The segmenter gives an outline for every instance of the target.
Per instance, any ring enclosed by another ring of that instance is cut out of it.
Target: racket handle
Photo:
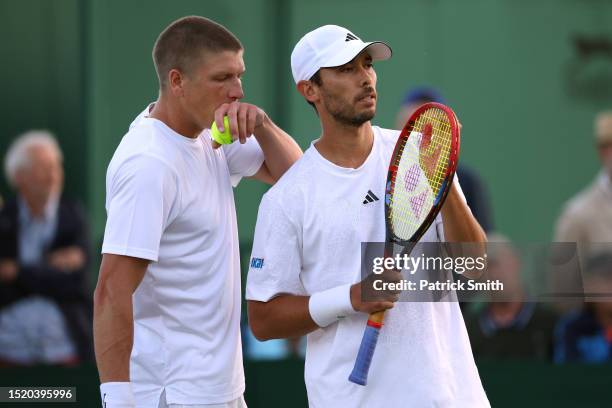
[[[367,379],[370,366],[376,347],[382,323],[383,312],[380,313],[372,314],[368,320],[363,336],[355,363],[354,367],[349,377],[349,381],[359,385],[365,386],[367,382]]]

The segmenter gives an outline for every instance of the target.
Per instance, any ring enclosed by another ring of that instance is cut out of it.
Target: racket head
[[[385,201],[385,216],[387,241],[404,246],[418,241],[427,230],[438,214],[450,189],[458,163],[460,142],[460,131],[457,119],[453,111],[445,105],[431,102],[420,106],[411,116],[400,133],[390,162],[386,186]]]

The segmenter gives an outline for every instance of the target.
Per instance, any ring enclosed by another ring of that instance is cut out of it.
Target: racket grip
[[[354,367],[349,377],[349,381],[359,385],[365,386],[367,382],[367,379],[370,366],[377,343],[382,324],[371,320],[368,320],[360,346]]]

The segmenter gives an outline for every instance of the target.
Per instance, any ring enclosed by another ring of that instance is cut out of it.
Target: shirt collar
[[[602,170],[599,174],[597,179],[597,183],[603,190],[606,194],[612,195],[612,181],[610,178],[610,176],[606,171]]]
[[[44,209],[42,219],[33,217],[28,206],[23,198],[19,196],[17,201],[19,210],[19,217],[21,221],[28,222],[36,221],[49,222],[55,219],[57,214],[57,210],[59,203],[59,194],[55,194],[51,196]]]

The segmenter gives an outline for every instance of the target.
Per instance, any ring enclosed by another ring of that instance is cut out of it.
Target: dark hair
[[[319,87],[322,86],[322,80],[320,76],[320,70],[318,70],[309,80]],[[307,101],[308,104],[311,105],[317,114],[318,116],[318,112],[315,105],[311,102]]]
[[[239,40],[228,30],[223,26],[207,18],[196,16],[188,16],[175,21],[161,32],[155,43],[152,54],[161,89],[165,87],[169,70],[176,69],[186,73],[190,71],[198,60],[205,52],[240,51],[243,47]]]

